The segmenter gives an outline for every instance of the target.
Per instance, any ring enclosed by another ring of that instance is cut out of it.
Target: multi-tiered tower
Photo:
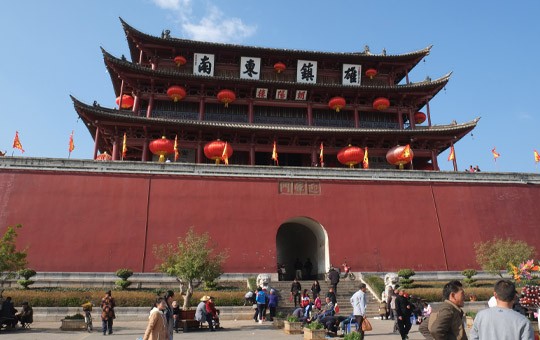
[[[128,149],[124,159],[147,161],[152,159],[148,143],[163,136],[173,140],[177,135],[181,161],[196,163],[211,162],[203,154],[204,144],[217,139],[227,141],[234,150],[230,163],[245,165],[272,165],[271,157],[274,141],[279,151],[279,164],[283,166],[312,166],[319,164],[320,144],[324,145],[325,166],[340,166],[335,155],[346,145],[369,147],[370,168],[391,168],[385,157],[389,149],[396,146],[409,144],[414,151],[414,159],[409,168],[438,170],[437,156],[473,129],[478,120],[462,124],[432,125],[429,102],[448,82],[450,73],[436,80],[410,81],[409,73],[430,51],[430,47],[406,54],[396,55],[371,53],[366,46],[363,52],[334,53],[265,48],[203,42],[172,38],[166,30],[160,38],[144,34],[122,21],[131,54],[131,62],[124,57],[117,58],[103,50],[105,64],[110,75],[120,109],[106,108],[96,103],[87,106],[74,98],[75,108],[95,139],[94,159],[100,150],[112,154],[113,159],[120,159],[124,132]]]

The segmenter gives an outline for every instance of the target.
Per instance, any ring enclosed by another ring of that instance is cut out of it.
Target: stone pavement
[[[116,321],[114,325],[114,334],[105,336],[97,329],[92,333],[88,333],[84,331],[60,331],[60,322],[35,322],[30,330],[0,331],[0,339],[13,340],[68,340],[97,339],[134,340],[143,336],[146,326],[146,322],[140,321]],[[277,329],[273,327],[271,323],[258,324],[253,321],[241,320],[222,321],[223,330],[212,332],[205,330],[186,333],[175,333],[174,339],[184,340],[202,340],[209,339],[216,340],[220,339],[225,340],[238,340],[259,338],[260,339],[280,339],[299,340],[303,339],[303,335],[288,335],[284,333],[282,329]],[[393,325],[393,321],[370,319],[373,326],[373,331],[366,333],[366,339],[371,340],[379,340],[390,339],[400,340],[399,334],[392,334]],[[409,335],[409,340],[420,340],[425,338],[418,332],[418,326],[413,326]]]

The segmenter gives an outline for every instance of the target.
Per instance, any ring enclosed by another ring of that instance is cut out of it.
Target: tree
[[[27,257],[26,250],[17,251],[16,247],[17,229],[23,226],[19,224],[15,226],[9,226],[0,240],[0,283],[2,287],[5,281],[15,277],[17,271],[25,268],[27,264]]]
[[[518,264],[534,257],[536,251],[534,247],[527,244],[525,241],[513,240],[509,238],[503,239],[495,237],[494,239],[489,241],[476,243],[474,245],[476,256],[476,260],[483,270],[491,274],[502,277],[501,270],[511,271],[511,267],[510,264]]]
[[[222,265],[228,256],[227,251],[216,253],[208,233],[200,235],[190,228],[183,239],[179,236],[177,245],[169,244],[154,246],[153,250],[154,254],[162,263],[156,266],[156,270],[167,274],[176,277],[180,285],[180,292],[184,297],[183,310],[189,309],[189,302],[193,293],[193,289],[198,287],[203,282],[211,282],[218,278],[222,273]]]

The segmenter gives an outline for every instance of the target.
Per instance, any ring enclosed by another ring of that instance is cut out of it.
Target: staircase
[[[352,281],[348,279],[342,279],[337,286],[337,302],[340,308],[339,314],[345,316],[351,314],[353,310],[350,301],[351,296],[359,289],[360,280]],[[278,311],[281,311],[286,314],[291,314],[294,309],[294,301],[290,301],[290,292],[292,281],[272,281],[269,286],[276,290],[279,297]],[[366,313],[368,317],[373,317],[378,316],[378,310],[379,302],[368,289],[366,292],[367,300],[367,309]],[[324,299],[331,283],[328,281],[320,280],[319,283],[321,287],[321,298],[323,307],[325,303]],[[311,298],[312,296],[310,290],[313,280],[304,280],[300,282],[302,289],[307,289]]]

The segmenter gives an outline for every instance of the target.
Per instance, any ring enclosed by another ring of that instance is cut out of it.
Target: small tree
[[[474,269],[464,269],[461,274],[466,277],[464,280],[465,283],[470,287],[475,287],[476,285],[476,279],[473,279],[473,276],[477,275],[477,271]]]
[[[209,244],[211,240],[207,232],[200,235],[190,228],[183,239],[179,237],[177,245],[170,244],[155,246],[153,250],[155,256],[162,262],[156,266],[156,270],[160,271],[176,278],[180,285],[180,291],[184,298],[183,309],[187,310],[194,289],[204,282],[211,282],[218,278],[222,273],[221,267],[227,257],[227,251],[216,253],[213,245]]]
[[[502,276],[501,270],[507,271],[511,271],[510,263],[519,263],[524,262],[528,259],[534,257],[536,251],[534,247],[529,245],[523,241],[509,239],[502,239],[497,237],[492,240],[484,242],[475,243],[474,246],[476,254],[476,260],[483,270],[491,274]]]
[[[123,268],[116,271],[116,276],[117,276],[122,280],[119,280],[115,281],[115,285],[121,289],[122,290],[124,290],[128,288],[131,284],[131,282],[127,279],[133,275],[133,271],[131,269]]]
[[[415,275],[415,271],[411,269],[402,269],[398,271],[398,276],[401,277],[400,282],[403,288],[412,288],[414,280],[409,278]]]
[[[17,233],[15,229],[21,228],[23,226],[19,224],[15,226],[9,226],[4,234],[0,239],[0,285],[3,286],[6,280],[14,278],[18,270],[24,269],[27,264],[27,255],[26,250],[17,251],[16,244]]]
[[[24,279],[19,279],[17,282],[22,288],[26,290],[31,285],[35,283],[35,281],[29,279],[32,277],[36,275],[36,271],[32,269],[27,268],[26,269],[18,270],[17,274]]]

